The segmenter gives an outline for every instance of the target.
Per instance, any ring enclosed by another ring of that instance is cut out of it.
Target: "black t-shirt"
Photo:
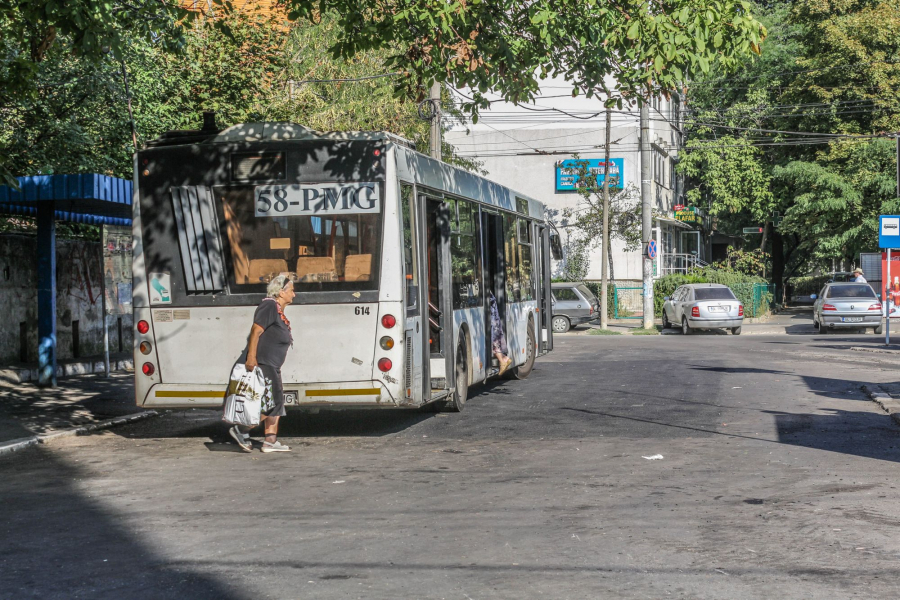
[[[279,368],[283,365],[288,350],[292,342],[291,333],[279,314],[276,301],[265,299],[257,308],[254,317],[254,323],[265,329],[259,339],[257,349],[257,363]]]

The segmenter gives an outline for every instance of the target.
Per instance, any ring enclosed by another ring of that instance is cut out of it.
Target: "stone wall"
[[[64,360],[79,357],[103,354],[103,336],[101,262],[101,247],[99,242],[57,240],[57,359]],[[37,303],[36,238],[32,236],[4,234],[0,236],[0,364],[37,363]],[[108,317],[110,352],[120,352],[119,330],[121,326],[121,350],[128,352],[132,346],[132,316]]]

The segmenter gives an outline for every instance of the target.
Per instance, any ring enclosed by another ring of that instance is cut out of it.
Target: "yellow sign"
[[[702,221],[700,215],[695,212],[697,210],[693,207],[690,207],[674,212],[674,218],[682,222],[700,224]]]

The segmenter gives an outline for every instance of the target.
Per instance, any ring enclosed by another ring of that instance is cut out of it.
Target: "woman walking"
[[[287,452],[291,449],[277,440],[278,423],[280,418],[286,414],[284,403],[281,368],[285,360],[288,349],[292,346],[292,337],[290,324],[283,311],[284,307],[291,303],[295,295],[292,281],[285,275],[278,275],[269,282],[266,296],[256,310],[247,346],[238,361],[243,362],[248,372],[258,367],[265,375],[267,391],[274,405],[265,415],[260,424],[264,424],[265,440],[262,445],[262,452]],[[252,452],[249,434],[243,431],[236,425],[228,431],[244,452]]]

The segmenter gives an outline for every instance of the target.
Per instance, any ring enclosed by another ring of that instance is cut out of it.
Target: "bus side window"
[[[464,200],[451,200],[450,206],[451,210],[451,270],[453,305],[454,309],[463,309],[481,305],[481,297],[480,282],[481,278],[480,265],[477,254],[476,231],[475,222],[478,214],[478,210],[475,204]]]
[[[518,237],[520,290],[522,301],[529,301],[534,299],[532,265],[531,222],[525,219],[519,218],[519,239]]]
[[[401,209],[403,244],[402,248],[404,268],[405,285],[407,301],[407,312],[410,316],[419,314],[418,299],[418,289],[419,285],[417,267],[416,239],[414,233],[412,205],[414,195],[412,186],[408,184],[401,184]]]

